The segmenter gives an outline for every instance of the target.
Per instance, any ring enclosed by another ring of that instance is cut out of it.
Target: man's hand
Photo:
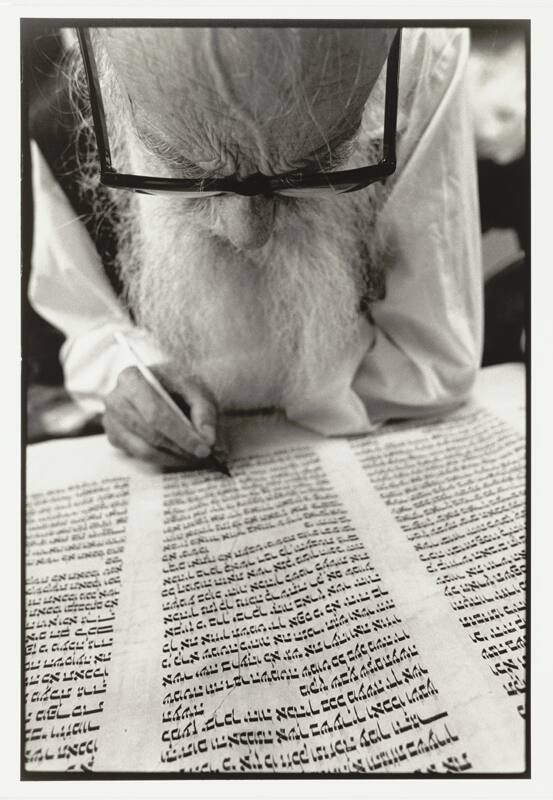
[[[200,467],[202,460],[209,456],[215,441],[215,430],[217,410],[214,399],[205,387],[193,380],[186,381],[184,387],[180,380],[178,391],[168,366],[150,367],[155,376],[169,392],[177,391],[189,405],[191,422],[188,426],[163,400],[148,383],[136,367],[128,367],[120,373],[115,389],[106,397],[103,423],[109,442],[132,456],[167,467]]]

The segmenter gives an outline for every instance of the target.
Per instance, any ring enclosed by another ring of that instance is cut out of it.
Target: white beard
[[[133,196],[128,203],[120,260],[121,274],[138,324],[150,330],[184,378],[194,376],[204,382],[214,394],[221,410],[241,410],[270,407],[284,407],[324,384],[359,336],[360,298],[376,299],[383,293],[383,275],[377,265],[375,225],[377,194],[370,189],[336,198],[290,200],[278,198],[274,231],[267,245],[256,251],[238,251],[231,243],[217,236],[217,199],[197,201]]]

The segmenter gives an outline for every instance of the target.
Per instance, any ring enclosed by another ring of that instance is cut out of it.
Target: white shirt
[[[480,362],[482,339],[482,278],[476,172],[473,132],[464,77],[469,51],[468,31],[456,29],[407,29],[403,31],[400,77],[397,167],[392,189],[378,220],[387,260],[386,298],[372,307],[373,324],[360,317],[358,338],[349,355],[316,391],[285,411],[289,419],[328,435],[366,432],[388,418],[430,415],[456,406],[469,395]],[[82,222],[75,215],[35,144],[32,145],[35,212],[33,263],[29,293],[34,308],[67,336],[61,352],[67,390],[89,414],[102,413],[104,397],[114,388],[119,372],[130,364],[112,336],[115,330],[123,330],[143,359],[150,364],[166,360],[150,334],[134,326],[109,284],[96,251]],[[384,71],[368,101],[366,116],[371,124],[371,107],[382,109],[382,98],[375,100],[384,90]]]

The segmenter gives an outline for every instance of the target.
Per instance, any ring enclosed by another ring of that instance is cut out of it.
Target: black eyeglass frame
[[[382,157],[378,164],[355,169],[330,172],[310,173],[299,170],[276,176],[267,176],[259,173],[240,180],[233,178],[205,178],[199,179],[169,178],[119,173],[113,168],[105,115],[96,63],[88,29],[83,27],[76,28],[87,81],[91,109],[100,165],[100,182],[107,187],[151,194],[171,192],[206,193],[232,193],[244,196],[262,195],[308,190],[333,190],[339,193],[356,191],[393,174],[396,168],[396,142],[401,36],[401,28],[396,32],[389,51],[386,66],[386,84]]]

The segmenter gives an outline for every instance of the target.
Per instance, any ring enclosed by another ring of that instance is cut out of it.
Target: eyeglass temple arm
[[[106,172],[113,172],[105,115],[97,71],[97,67],[93,52],[88,30],[83,28],[76,28],[76,30],[88,84],[91,109],[94,124],[94,128],[100,161],[102,175]]]
[[[396,159],[396,140],[397,122],[399,79],[399,72],[401,41],[401,27],[397,32],[395,36],[390,49],[386,71],[386,96],[384,122],[383,161],[391,166],[395,169]]]

